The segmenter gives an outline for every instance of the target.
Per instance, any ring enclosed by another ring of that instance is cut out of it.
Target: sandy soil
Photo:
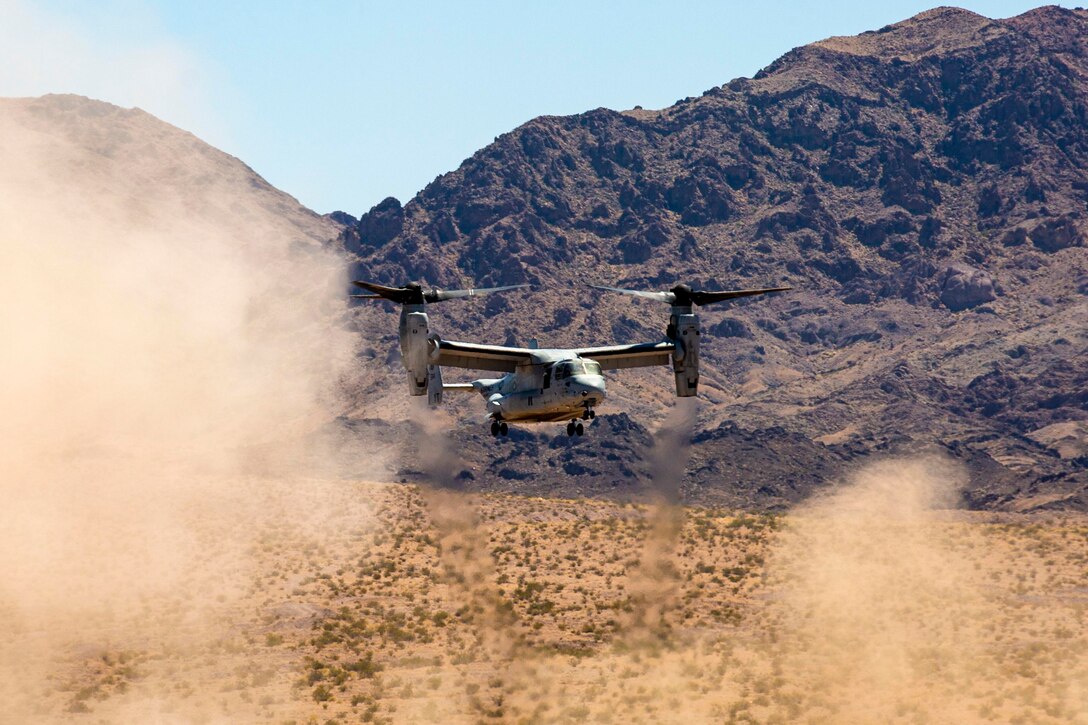
[[[199,505],[191,511],[193,535],[222,541],[182,567],[165,595],[147,592],[127,607],[89,610],[70,640],[39,647],[51,635],[17,616],[2,618],[5,658],[26,654],[8,701],[37,721],[134,722],[736,722],[1084,722],[1088,717],[1088,586],[1088,521],[1080,518],[996,517],[938,510],[942,473],[926,463],[893,461],[871,469],[824,500],[787,517],[496,496],[476,497],[399,485],[308,480],[233,481],[238,498],[261,492],[241,538]]]

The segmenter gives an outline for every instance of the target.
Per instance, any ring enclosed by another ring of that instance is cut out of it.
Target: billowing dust
[[[528,644],[511,607],[496,583],[496,567],[483,517],[477,504],[462,494],[462,486],[455,473],[463,469],[456,453],[451,448],[446,431],[453,422],[420,404],[413,409],[413,421],[424,442],[416,446],[425,477],[419,494],[438,537],[436,551],[442,562],[443,578],[455,602],[460,605],[460,619],[470,628],[473,649],[480,653],[480,665],[460,675],[468,696],[458,697],[463,713],[486,718],[510,719],[519,715],[541,714],[526,690],[550,681],[548,666]],[[630,578],[631,600],[622,625],[623,647],[640,647],[648,640],[656,642],[668,635],[664,614],[673,605],[679,584],[673,559],[683,521],[679,484],[686,465],[697,408],[696,400],[679,400],[657,431],[651,455],[651,474],[647,490],[651,503],[646,516],[648,528],[639,565]]]
[[[984,583],[974,576],[973,565],[957,552],[957,525],[947,517],[966,481],[966,471],[937,457],[880,461],[857,473],[849,484],[811,502],[789,518],[788,528],[772,550],[767,569],[775,602],[775,641],[767,649],[776,669],[805,687],[809,706],[806,713],[840,721],[885,721],[905,715],[965,722],[978,714],[965,709],[955,694],[975,677],[987,680],[1001,673],[988,671],[977,650],[987,646],[984,628],[993,622]]]
[[[1084,566],[1088,559],[1088,530],[1081,519],[1001,522],[955,510],[968,473],[957,464],[938,457],[891,458],[871,463],[785,517],[683,509],[675,504],[696,408],[681,401],[655,435],[649,506],[471,497],[460,493],[457,457],[444,441],[441,424],[424,415],[418,425],[427,432],[429,486],[420,488],[420,503],[439,539],[414,550],[441,562],[443,574],[431,582],[396,583],[411,601],[418,590],[432,608],[457,614],[417,642],[418,664],[404,668],[402,655],[386,654],[387,670],[363,688],[369,713],[387,712],[394,721],[693,722],[870,722],[1083,721],[1088,652]],[[380,654],[386,644],[372,639],[356,642]],[[406,546],[385,554],[399,561],[413,549]]]
[[[675,562],[680,535],[684,522],[680,486],[688,460],[692,433],[698,410],[698,398],[678,398],[655,433],[654,446],[650,452],[649,508],[647,512],[648,529],[637,568],[631,573],[631,611],[624,614],[622,625],[624,643],[631,646],[667,636],[668,623],[665,615],[669,608],[674,606],[680,583]]]
[[[502,594],[495,583],[496,575],[487,535],[476,506],[463,493],[463,487],[456,475],[462,469],[457,454],[451,447],[447,432],[453,423],[445,414],[426,407],[424,399],[419,399],[412,408],[413,423],[422,436],[417,445],[425,480],[420,489],[421,498],[437,538],[437,552],[442,566],[442,580],[448,585],[453,601],[459,604],[459,618],[468,625],[471,646],[481,652],[480,665],[461,679],[476,687],[459,699],[461,708],[484,716],[497,716],[521,676],[519,643],[508,608],[503,606]]]
[[[321,717],[408,722],[1072,722],[1085,721],[1088,650],[1084,572],[1088,557],[1088,526],[1082,518],[1000,518],[955,510],[966,472],[940,458],[888,459],[871,464],[789,515],[749,514],[666,507],[464,494],[450,471],[460,470],[437,425],[424,440],[436,457],[426,464],[430,486],[380,490],[380,540],[369,541],[358,571],[345,571],[307,594],[343,608],[300,644],[313,670],[308,687]]]
[[[302,478],[315,428],[334,417],[355,344],[343,326],[343,264],[317,242],[277,218],[253,187],[219,183],[227,157],[194,154],[176,153],[169,174],[140,158],[174,154],[176,140],[150,117],[134,114],[156,132],[137,143],[108,124],[33,117],[27,103],[6,100],[0,116],[0,341],[0,721],[24,722],[44,720],[58,702],[73,714],[93,710],[101,697],[113,695],[99,713],[117,721],[227,718],[248,708],[204,691],[164,714],[165,693],[144,691],[141,681],[156,668],[168,669],[188,687],[232,659],[240,662],[236,607],[253,583],[253,546],[263,531],[367,525],[369,515],[345,487]],[[84,681],[88,662],[125,672],[106,684]]]

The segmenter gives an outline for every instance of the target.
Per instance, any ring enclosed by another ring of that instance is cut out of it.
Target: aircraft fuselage
[[[591,416],[594,407],[606,399],[606,383],[599,366],[594,360],[578,357],[563,357],[556,355],[557,359],[537,364],[519,366],[516,371],[497,379],[483,379],[474,381],[472,385],[487,401],[488,418],[498,421],[545,422],[572,420]]]

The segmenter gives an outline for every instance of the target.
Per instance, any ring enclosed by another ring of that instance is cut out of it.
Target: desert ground
[[[81,597],[82,607],[25,599],[0,619],[7,722],[772,722],[1088,722],[1088,520],[1082,517],[975,513],[948,508],[959,471],[940,460],[889,459],[871,466],[789,515],[493,495],[384,483],[253,476],[228,482],[210,478],[196,496],[191,483],[169,508],[186,514],[129,531],[102,531],[92,555],[128,553],[115,571],[67,573],[68,589],[56,597]]]

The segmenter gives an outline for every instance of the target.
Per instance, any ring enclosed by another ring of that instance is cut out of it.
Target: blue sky
[[[320,213],[341,209],[357,215],[390,194],[404,201],[497,136],[540,114],[572,114],[592,108],[663,107],[739,76],[749,76],[791,48],[829,36],[854,34],[909,17],[934,4],[904,0],[799,2],[600,2],[559,0],[524,2],[235,2],[144,0],[0,0],[0,96],[20,96],[71,91],[128,106],[139,106],[241,158],[270,181]],[[1039,3],[996,0],[964,3],[960,5],[993,18],[1017,15]]]

